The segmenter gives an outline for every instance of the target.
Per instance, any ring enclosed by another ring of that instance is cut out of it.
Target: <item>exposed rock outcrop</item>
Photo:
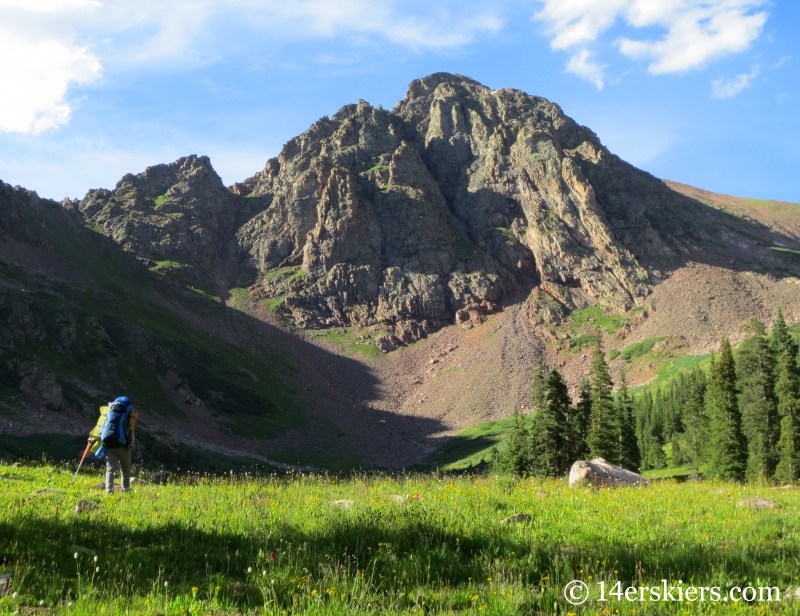
[[[263,201],[246,199],[226,189],[207,157],[194,155],[179,159],[175,163],[152,166],[139,175],[128,174],[121,179],[114,190],[91,190],[78,205],[80,212],[102,231],[128,251],[151,265],[158,265],[178,271],[185,275],[215,277],[220,275],[236,277],[240,253],[235,237],[236,230],[264,205]]]
[[[7,367],[19,376],[19,389],[28,395],[31,399],[52,410],[65,410],[66,404],[62,389],[56,379],[54,374],[48,371],[36,362],[15,358],[7,361]]]
[[[279,289],[268,283],[259,286],[267,296],[283,295],[283,308],[302,326],[413,320],[476,322],[505,298],[538,283],[557,305],[567,308],[601,304],[620,311],[648,293],[648,275],[625,246],[616,240],[583,166],[616,164],[591,131],[575,124],[553,103],[512,90],[493,91],[467,78],[438,73],[412,83],[405,99],[391,113],[359,101],[316,123],[306,133],[286,144],[278,158],[269,161],[264,171],[243,183],[256,195],[272,196],[271,206],[239,231],[239,237],[261,271],[300,265],[303,274]],[[552,319],[560,313],[554,309],[545,318]]]

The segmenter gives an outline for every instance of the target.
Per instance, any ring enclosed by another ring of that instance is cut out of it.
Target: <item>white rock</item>
[[[608,462],[601,458],[596,458],[590,461],[580,460],[575,462],[571,468],[568,482],[570,487],[582,485],[590,485],[594,487],[615,487],[647,484],[648,482],[640,475]]]

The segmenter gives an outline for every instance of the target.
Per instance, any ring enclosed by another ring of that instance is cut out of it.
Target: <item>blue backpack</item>
[[[127,446],[130,442],[131,438],[128,426],[130,414],[133,409],[132,402],[126,397],[120,397],[109,404],[109,409],[105,425],[101,431],[100,438],[103,446],[113,448]]]

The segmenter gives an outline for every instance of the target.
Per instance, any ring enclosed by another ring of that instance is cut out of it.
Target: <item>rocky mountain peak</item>
[[[116,184],[116,192],[136,191],[141,192],[143,196],[153,198],[164,194],[173,187],[183,187],[190,190],[203,190],[224,188],[222,181],[212,166],[210,159],[206,156],[189,155],[169,164],[161,164],[149,167],[139,175],[127,174]]]
[[[257,284],[258,292],[283,299],[282,307],[302,326],[321,326],[354,322],[447,321],[459,311],[496,303],[527,288],[547,293],[548,319],[561,310],[598,304],[617,309],[626,309],[648,294],[648,272],[616,236],[584,168],[623,163],[610,156],[594,134],[566,117],[555,103],[514,90],[492,90],[465,76],[437,73],[410,83],[407,95],[390,113],[363,102],[343,107],[331,118],[323,118],[285,145],[279,157],[270,161],[264,171],[245,182],[253,194],[271,198],[270,207],[239,231],[239,237],[268,281]],[[268,277],[269,271],[297,266],[304,276],[292,275],[288,286]]]
[[[154,165],[138,175],[127,174],[117,184],[115,190],[91,190],[78,205],[78,209],[107,235],[111,236],[130,252],[152,267],[162,264],[185,274],[217,276],[221,269],[229,273],[238,265],[239,250],[234,239],[236,229],[261,207],[261,202],[244,199],[228,190],[206,156],[190,155],[169,164]]]
[[[496,309],[507,299],[525,293],[532,323],[555,322],[570,310],[598,305],[619,313],[644,300],[663,263],[693,250],[705,223],[697,204],[610,153],[591,130],[572,121],[554,102],[513,89],[492,90],[467,77],[438,72],[410,83],[406,97],[390,112],[361,100],[315,122],[306,132],[288,141],[262,171],[226,190],[206,157],[191,156],[123,178],[114,191],[92,191],[80,204],[81,211],[136,255],[181,260],[218,277],[221,262],[229,276],[255,275],[251,291],[303,328],[360,323],[386,329],[394,345],[453,319],[469,323]]]

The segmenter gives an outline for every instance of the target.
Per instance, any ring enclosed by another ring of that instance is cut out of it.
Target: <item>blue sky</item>
[[[498,0],[494,2],[323,0],[137,0],[0,0],[0,84],[0,180],[30,188],[49,198],[82,197],[90,188],[112,187],[122,175],[189,154],[207,154],[227,185],[252,175],[292,137],[304,131],[314,120],[360,98],[390,108],[404,96],[409,81],[439,70],[465,74],[493,88],[511,87],[555,101],[569,116],[593,129],[612,152],[657,176],[728,194],[800,202],[800,2],[784,0]]]

